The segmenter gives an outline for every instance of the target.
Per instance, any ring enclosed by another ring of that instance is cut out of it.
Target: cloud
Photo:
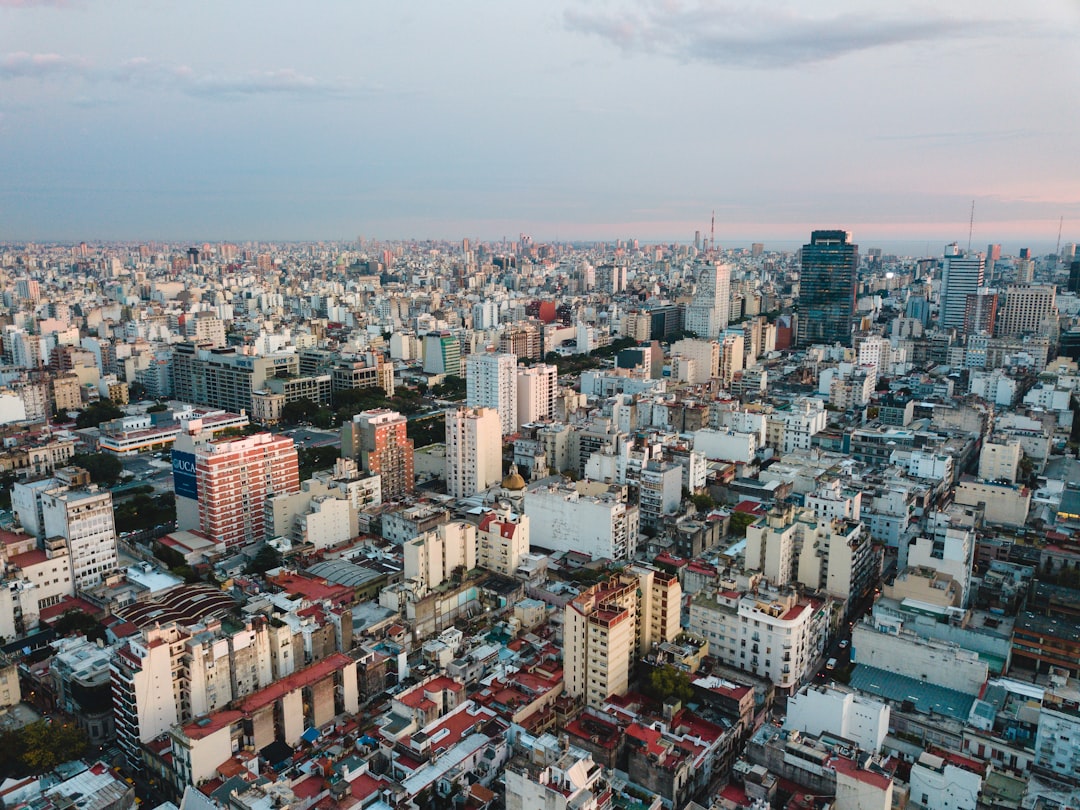
[[[0,79],[14,79],[25,78],[42,79],[60,76],[72,76],[85,75],[89,69],[89,63],[78,57],[73,57],[52,53],[33,54],[25,52],[15,52],[4,55],[0,60]]]
[[[318,98],[323,97],[343,97],[359,90],[359,86],[323,81],[289,67],[234,75],[199,72],[187,65],[161,62],[143,57],[135,57],[109,68],[97,66],[82,58],[51,53],[41,54],[16,52],[0,56],[0,81],[18,79],[78,78],[100,86],[123,86],[159,92],[172,91],[199,98],[212,99],[231,99],[270,95]]]
[[[66,0],[0,0],[0,8],[23,8],[46,7],[62,7],[72,5]]]
[[[629,52],[650,52],[685,61],[701,61],[729,67],[760,68],[785,68],[834,60],[858,52],[887,46],[982,35],[1005,27],[1005,21],[980,21],[909,13],[905,15],[863,11],[814,16],[778,7],[758,9],[710,2],[682,3],[677,0],[642,0],[632,10],[603,8],[592,9],[570,8],[564,14],[564,25],[571,30],[604,39]]]

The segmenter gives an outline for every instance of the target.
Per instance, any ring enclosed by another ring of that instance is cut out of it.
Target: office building
[[[729,321],[731,300],[730,287],[730,267],[720,262],[704,266],[698,273],[693,298],[686,311],[685,322],[687,330],[704,339],[716,339],[727,327]]]
[[[491,408],[459,408],[446,414],[446,482],[448,494],[456,498],[469,497],[483,492],[502,479],[501,469],[502,431],[498,412]]]
[[[963,335],[993,334],[997,318],[999,301],[999,295],[995,292],[985,289],[981,289],[975,293],[970,293],[966,296]]]
[[[174,345],[172,351],[173,396],[186,403],[209,406],[236,413],[252,411],[252,392],[264,390],[267,380],[274,377],[288,378],[299,376],[299,360],[295,354],[250,355],[241,353],[235,347],[213,348],[208,345],[187,342]]]
[[[939,303],[939,326],[943,329],[964,330],[968,296],[977,294],[984,285],[985,257],[981,254],[962,251],[955,242],[946,247],[943,262]]]
[[[498,412],[502,434],[507,435],[515,432],[517,416],[517,358],[511,354],[495,354],[485,353],[470,355],[466,361],[466,403],[469,408],[493,408]]]
[[[354,415],[353,420],[344,424],[342,428],[342,456],[358,461],[364,472],[381,476],[382,501],[387,502],[403,499],[414,491],[414,443],[407,435],[407,420],[401,413],[387,409],[372,409]]]
[[[1004,297],[1004,302],[1000,308],[998,325],[994,335],[998,337],[1013,337],[1025,334],[1050,334],[1056,325],[1057,312],[1056,305],[1056,288],[1048,285],[1017,285],[1007,287]]]
[[[461,376],[461,348],[459,339],[448,331],[425,334],[424,341],[424,356],[423,369],[425,373],[438,375]]]
[[[199,529],[225,546],[227,551],[265,540],[265,503],[268,496],[299,491],[298,455],[292,438],[262,433],[242,438],[206,444],[194,452],[194,486],[198,503]],[[186,470],[177,470],[177,458],[174,451],[174,479],[180,487],[178,477],[188,484]],[[180,458],[181,464],[191,459]]]
[[[528,367],[519,367],[516,371],[516,401],[517,409],[515,431],[523,425],[554,417],[556,400],[558,392],[558,373],[557,366],[542,364]]]
[[[798,302],[800,307],[798,345],[803,346],[818,344],[835,344],[850,345],[856,301],[858,259],[858,246],[850,242],[850,233],[839,230],[820,230],[812,232],[810,242],[802,247]]]

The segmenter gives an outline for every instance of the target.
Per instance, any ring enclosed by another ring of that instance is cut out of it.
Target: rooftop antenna
[[[975,201],[973,198],[971,206],[971,210],[969,226],[969,236],[967,248],[969,253],[971,249],[971,244],[972,238],[974,217],[975,205]]]

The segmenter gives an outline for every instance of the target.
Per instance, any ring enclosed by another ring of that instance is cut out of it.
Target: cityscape
[[[820,229],[798,251],[721,247],[708,229],[681,243],[443,242],[21,244],[3,248],[0,553],[5,804],[56,807],[413,808],[1007,808],[1076,807],[1080,750],[1080,460],[1080,258],[1073,243],[1046,254],[953,244],[918,259],[860,245],[848,230]]]
[[[0,0],[0,808],[22,810],[1080,810],[1080,177],[1076,3],[987,0],[728,4],[717,0],[549,0],[545,3],[136,0]]]

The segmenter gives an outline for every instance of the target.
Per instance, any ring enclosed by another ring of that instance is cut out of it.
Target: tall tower
[[[499,415],[496,410],[489,408],[461,408],[446,413],[446,478],[447,492],[451,497],[462,498],[469,497],[483,492],[501,480],[501,435]]]
[[[342,430],[342,456],[357,460],[365,472],[380,475],[383,500],[388,502],[398,500],[414,491],[414,442],[407,437],[407,420],[403,415],[395,411],[383,408],[364,411],[354,416],[352,422],[344,424]]]
[[[810,243],[802,246],[799,302],[800,310],[798,343],[803,346],[821,343],[851,345],[851,336],[856,300],[858,257],[858,246],[852,243],[850,233],[842,230],[818,230],[812,232]]]
[[[507,435],[515,432],[517,413],[517,392],[516,379],[517,359],[515,355],[506,353],[490,354],[471,354],[466,361],[466,373],[467,405],[472,408],[493,408],[498,411],[502,434]]]
[[[692,301],[686,310],[686,329],[693,332],[699,337],[705,339],[716,339],[727,328],[730,314],[730,266],[720,263],[711,263],[702,268],[698,274],[696,286]]]
[[[963,330],[968,295],[977,293],[984,284],[985,258],[981,253],[966,253],[960,250],[956,242],[945,247],[942,275],[940,301],[939,324],[942,329],[952,329]]]

